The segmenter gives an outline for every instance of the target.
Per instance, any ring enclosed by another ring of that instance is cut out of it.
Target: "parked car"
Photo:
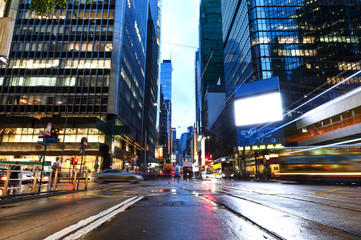
[[[104,170],[97,173],[93,173],[91,176],[91,181],[98,182],[96,183],[112,182],[125,181],[134,182],[138,182],[143,181],[143,177],[139,175],[130,173],[127,172],[119,169],[106,169],[108,170]]]
[[[21,180],[22,184],[32,183],[34,178],[33,173],[34,172],[28,171],[22,171],[20,177],[21,175],[21,179],[18,180]],[[4,183],[6,179],[7,171],[8,168],[1,167],[0,170],[0,183],[2,184]]]
[[[5,180],[6,180],[7,168],[1,167],[0,168],[0,184],[4,184]]]

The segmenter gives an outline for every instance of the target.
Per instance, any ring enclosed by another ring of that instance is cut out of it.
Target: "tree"
[[[46,17],[48,14],[52,14],[56,8],[62,9],[66,9],[67,7],[68,0],[31,0],[30,3],[30,10],[34,12],[37,15]],[[9,1],[11,0],[7,0]]]
[[[44,17],[48,16],[48,15],[53,13],[55,9],[67,9],[67,5],[70,0],[30,0],[30,11],[34,12],[36,15]],[[21,0],[4,0],[6,3],[6,7],[5,12],[9,11],[11,5],[13,1],[23,1]],[[93,1],[91,0],[87,0],[87,3],[91,3]],[[8,17],[7,13],[3,15]],[[77,3],[80,1],[76,0],[75,2]]]

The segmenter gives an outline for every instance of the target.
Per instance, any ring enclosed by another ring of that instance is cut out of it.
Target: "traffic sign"
[[[39,132],[45,136],[42,137],[46,136],[50,137],[51,135],[51,133],[49,132],[41,131]]]
[[[48,146],[51,144],[43,141],[38,141],[37,143],[43,145]]]
[[[44,142],[49,143],[58,143],[59,141],[59,139],[57,138],[44,138]]]
[[[87,147],[88,146],[87,139],[86,137],[82,137],[81,142],[83,149],[85,150]]]

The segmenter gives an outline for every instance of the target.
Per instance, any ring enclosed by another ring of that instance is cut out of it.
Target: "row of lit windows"
[[[103,86],[109,86],[109,76],[105,76],[103,80],[102,76],[96,77],[97,76],[91,77],[86,77],[84,78],[78,78],[78,82],[75,77],[66,77],[62,78],[52,77],[16,77],[10,78],[7,85],[10,86],[82,86],[101,87],[103,82]],[[4,77],[0,77],[0,86],[3,85]]]
[[[14,42],[12,45],[14,50],[19,51],[40,51],[44,52],[51,51],[61,52],[70,51],[78,51],[99,52],[97,51],[106,52],[111,52],[112,48],[112,43],[100,43],[98,42],[94,43],[90,42],[86,43],[57,43],[59,44],[51,43],[41,43],[43,42],[35,43],[18,43]]]
[[[91,25],[84,28],[84,26],[71,26],[67,25],[59,26],[55,25],[41,26],[29,26],[27,25],[22,27],[18,27],[15,31],[15,34],[27,35],[36,34],[36,35],[41,34],[50,35],[55,34],[53,35],[73,34],[73,36],[76,32],[81,33],[84,35],[90,34],[93,35],[99,35],[103,34],[107,32],[113,32],[113,25],[108,25],[108,26],[104,24],[105,25]]]
[[[42,140],[41,138],[40,140],[38,135],[22,135],[18,134],[16,135],[7,135],[3,136],[2,141],[3,143],[10,142],[30,142],[35,143]],[[68,143],[77,142],[81,142],[82,137],[87,137],[89,143],[90,142],[104,142],[105,140],[105,136],[103,135],[85,135],[87,136],[81,135],[66,135],[65,142],[70,142]],[[63,136],[58,136],[60,142],[63,142]]]
[[[49,105],[58,104],[64,101],[64,97],[60,96],[55,96],[27,95],[21,95],[23,96],[15,95],[9,95],[6,97],[4,97],[1,104],[4,105]],[[93,94],[90,96],[84,96],[81,98],[80,96],[74,98],[74,97],[69,98],[68,101],[69,103],[77,105],[84,104],[92,105],[94,101],[95,106],[96,105],[100,105],[101,101],[101,96],[93,95]],[[103,98],[103,102],[105,101]],[[82,98],[82,102],[81,101]]]
[[[294,49],[292,50],[278,49],[278,55],[281,56],[316,56],[317,54],[317,50],[315,49]]]
[[[344,77],[327,77],[327,83],[330,84],[334,84],[339,83],[345,79]],[[355,76],[357,77],[353,77],[348,80],[342,83],[345,84],[354,84],[354,83],[356,84],[361,83],[361,76],[359,77]]]
[[[330,36],[321,36],[320,38],[320,42],[332,42],[349,43],[358,43],[360,42],[358,37],[350,36],[334,36],[328,35]]]
[[[358,37],[350,36],[321,36],[320,38],[320,42],[331,42],[350,43],[358,43],[360,42]],[[299,44],[300,42],[298,37],[285,37],[282,36],[278,37],[278,43],[281,44]],[[253,40],[252,41],[252,46],[258,45],[259,44],[263,44],[272,43],[272,42],[269,37],[260,37]],[[302,38],[302,44],[311,44],[315,43],[315,37],[308,36]]]
[[[359,70],[361,69],[360,64],[359,62],[341,62],[343,63],[338,63],[338,69],[341,70]]]
[[[14,68],[14,69],[18,68],[27,69],[51,68],[58,68],[58,67],[66,69],[72,69],[70,68],[77,69],[110,69],[111,67],[111,60],[86,60],[82,59],[78,60],[65,60],[59,61],[59,59],[47,60],[25,59],[21,60],[16,60],[10,61],[10,68]]]
[[[46,129],[38,128],[6,128],[4,133],[2,136],[1,142],[37,142],[40,140],[39,137],[41,135],[40,131],[46,131]],[[83,129],[75,128],[66,128],[65,142],[81,142],[82,137],[87,137],[88,142],[105,142],[105,135],[96,128],[81,128]],[[64,132],[62,128],[59,131],[58,137],[60,140],[60,142],[63,142],[63,136]],[[1,129],[1,132],[5,130]]]
[[[114,19],[114,10],[108,11],[103,11],[105,12],[95,10],[91,11],[84,10],[78,11],[62,11],[58,10],[54,12],[54,14],[47,16],[47,19],[79,19]],[[33,12],[27,11],[23,11],[25,12],[20,12],[18,13],[23,15],[19,17],[21,18],[30,19],[42,19],[42,17],[37,15]],[[99,1],[92,0],[93,4],[94,3]],[[84,2],[84,0],[80,0],[79,2]]]

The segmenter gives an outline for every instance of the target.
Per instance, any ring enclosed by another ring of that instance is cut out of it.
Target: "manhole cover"
[[[163,206],[183,206],[183,202],[181,201],[173,201],[171,202],[159,202],[154,204],[154,206],[160,207]]]

